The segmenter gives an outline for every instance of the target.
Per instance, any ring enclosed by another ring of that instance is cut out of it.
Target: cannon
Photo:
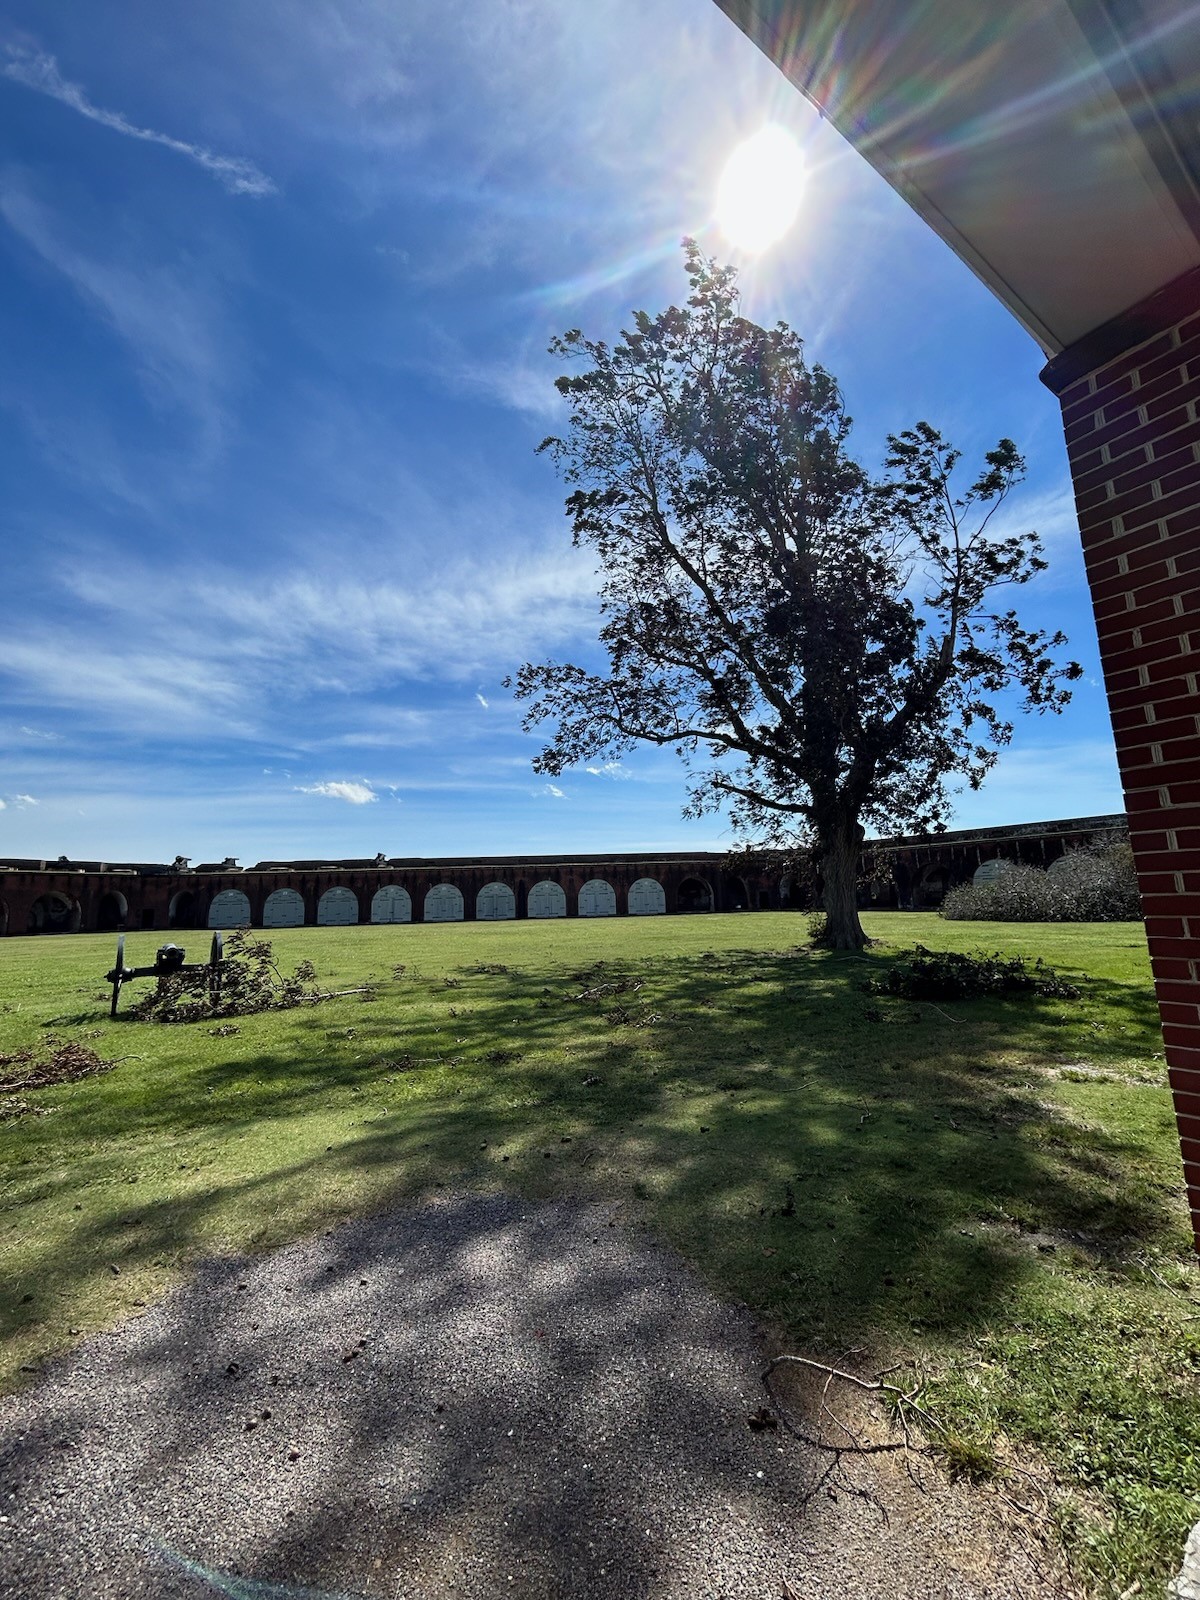
[[[153,965],[129,968],[124,965],[125,934],[119,936],[114,967],[107,973],[105,979],[112,987],[110,1017],[116,1017],[121,988],[124,984],[137,978],[150,976],[158,978],[184,972],[207,971],[209,975],[209,988],[215,994],[220,992],[223,952],[222,932],[216,931],[213,936],[208,963],[186,963],[186,949],[171,943],[158,947]]]

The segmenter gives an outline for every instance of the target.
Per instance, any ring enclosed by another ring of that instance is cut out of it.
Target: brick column
[[[1050,361],[1041,377],[1060,399],[1107,691],[1142,898],[1196,1245],[1200,1251],[1200,415],[1200,272],[1192,272]]]

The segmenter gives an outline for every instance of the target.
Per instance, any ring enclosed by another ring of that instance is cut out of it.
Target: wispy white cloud
[[[505,670],[592,631],[596,605],[591,565],[568,548],[542,547],[484,562],[451,562],[433,575],[410,581],[351,570],[247,574],[177,565],[157,572],[125,564],[119,573],[78,559],[60,570],[61,591],[86,605],[71,627],[16,622],[6,640],[0,672],[26,704],[85,712],[92,726],[150,733],[193,731],[288,741],[288,747],[385,747],[423,741],[437,731],[426,712],[393,706],[356,712],[357,729],[345,728],[344,697],[379,691],[404,700],[403,684],[460,683]],[[336,733],[313,721],[312,705],[341,709]],[[177,605],[182,586],[190,597],[184,611]]]
[[[548,782],[540,792],[558,799],[565,798],[565,791],[553,784]]]
[[[19,793],[13,796],[14,801],[18,808],[35,807],[39,805],[40,801],[32,795]]]
[[[58,741],[61,736],[55,732],[37,729],[29,726],[22,725],[19,730],[20,734],[25,737],[50,742]]]
[[[485,710],[489,708],[489,702],[480,692],[476,692],[475,698],[480,705]]]
[[[352,781],[330,781],[297,787],[297,792],[318,795],[340,800],[356,806],[376,802],[379,797],[368,784]]]
[[[7,810],[7,803],[2,799],[0,799],[0,811]]]
[[[634,775],[618,761],[609,761],[599,765],[589,765],[585,769],[588,774],[620,781],[630,781]]]
[[[0,216],[30,248],[68,281],[74,291],[128,345],[152,393],[195,415],[214,433],[221,421],[217,394],[227,375],[226,352],[216,330],[220,315],[202,272],[149,262],[140,255],[99,257],[73,243],[68,220],[57,215],[31,192],[18,173],[11,169],[0,175]]]
[[[121,135],[163,147],[192,161],[213,175],[229,193],[259,198],[278,192],[275,183],[252,162],[244,157],[222,155],[200,144],[136,125],[121,112],[108,110],[94,104],[80,85],[67,80],[62,76],[55,56],[18,43],[6,46],[7,59],[0,68],[0,74],[12,81],[64,104],[85,118]]]

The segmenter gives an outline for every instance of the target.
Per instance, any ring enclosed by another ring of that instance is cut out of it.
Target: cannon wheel
[[[112,984],[112,995],[110,1011],[110,1017],[116,1017],[120,991],[124,977],[124,963],[123,958],[125,939],[123,932],[118,939],[116,959],[113,969],[109,976]]]

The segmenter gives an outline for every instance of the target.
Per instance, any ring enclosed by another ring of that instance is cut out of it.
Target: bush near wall
[[[1069,854],[1050,872],[1030,865],[1012,864],[993,883],[963,885],[948,891],[939,912],[946,919],[1027,922],[1089,922],[1139,920],[1142,915],[1132,852],[1127,842]]]

